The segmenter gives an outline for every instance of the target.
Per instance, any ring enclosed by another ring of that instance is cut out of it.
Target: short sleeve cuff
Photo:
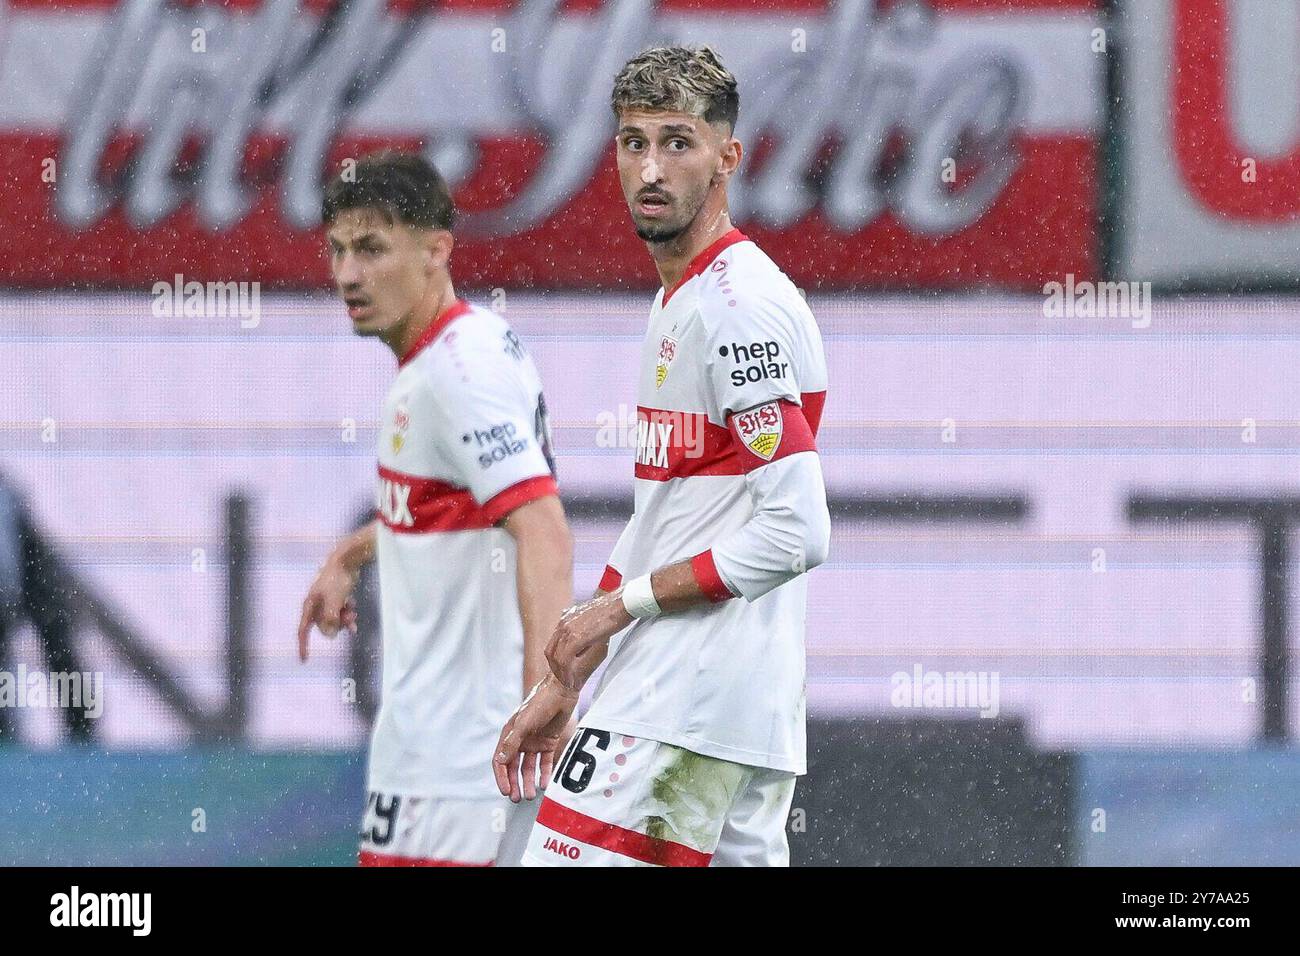
[[[482,507],[482,511],[491,523],[495,524],[518,508],[532,501],[545,497],[558,495],[558,487],[553,476],[546,475],[523,480],[501,491],[486,502]]]

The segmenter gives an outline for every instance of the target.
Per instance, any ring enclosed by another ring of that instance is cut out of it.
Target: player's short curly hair
[[[615,78],[611,100],[612,109],[616,118],[626,109],[682,112],[701,117],[708,123],[725,122],[734,131],[739,109],[739,96],[736,79],[710,47],[663,46],[649,49],[629,60]]]
[[[451,229],[455,222],[456,210],[447,183],[435,167],[419,154],[387,150],[365,156],[343,170],[325,185],[322,200],[322,222],[329,227],[342,211],[350,209],[374,209],[389,223],[398,222],[421,229]]]

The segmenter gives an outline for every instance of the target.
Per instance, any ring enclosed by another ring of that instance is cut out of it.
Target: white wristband
[[[651,576],[647,574],[623,584],[622,592],[622,602],[628,613],[634,618],[644,618],[658,615],[662,611],[654,595],[651,583]]]

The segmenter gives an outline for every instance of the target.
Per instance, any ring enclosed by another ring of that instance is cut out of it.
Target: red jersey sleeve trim
[[[798,453],[808,451],[817,452],[812,430],[802,408],[789,400],[781,399],[728,415],[727,422],[743,474],[759,467]]]
[[[612,592],[622,585],[622,577],[621,573],[611,566],[607,565],[597,589],[607,592]]]
[[[548,475],[543,475],[521,481],[505,489],[487,501],[482,507],[483,512],[491,523],[495,524],[514,510],[534,500],[544,497],[558,495],[558,488],[554,478]]]
[[[735,597],[719,575],[710,549],[697,555],[691,559],[691,568],[695,578],[701,589],[711,602],[718,603]]]
[[[817,436],[826,398],[826,390],[816,392],[805,392],[800,395],[804,414],[814,438]]]

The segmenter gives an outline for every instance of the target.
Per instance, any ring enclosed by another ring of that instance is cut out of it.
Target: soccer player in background
[[[654,301],[639,367],[634,513],[614,548],[596,598],[566,611],[546,651],[552,669],[503,729],[494,763],[499,789],[518,800],[517,754],[544,755],[559,748],[583,684],[608,654],[610,660],[587,714],[558,761],[523,858],[530,865],[789,865],[785,828],[797,775],[805,772],[805,573],[826,559],[831,526],[815,437],[827,388],[825,357],[817,324],[795,285],[729,219],[726,185],[742,160],[742,145],[732,136],[740,103],[735,80],[710,49],[650,49],[628,62],[614,81],[618,173],[637,233],[655,261],[664,287]]]
[[[523,810],[497,795],[489,765],[500,726],[548,670],[543,649],[572,593],[572,540],[557,493],[547,414],[538,372],[517,336],[500,316],[457,299],[449,273],[455,211],[447,186],[437,171],[420,156],[389,153],[359,161],[352,176],[333,179],[324,190],[323,214],[335,283],[357,335],[377,337],[397,355],[398,371],[383,406],[378,449],[377,519],[341,541],[326,560],[304,602],[298,635],[300,659],[306,661],[312,625],[331,637],[357,622],[352,596],[362,563],[377,557],[381,598],[383,673],[381,700],[369,751],[367,810],[361,832],[361,865],[486,865],[511,862],[501,837]],[[535,773],[550,774],[549,758],[531,754],[520,769],[531,800]]]

